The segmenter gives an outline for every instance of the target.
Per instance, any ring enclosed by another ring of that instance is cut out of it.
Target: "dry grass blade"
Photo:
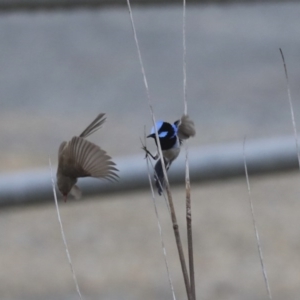
[[[153,187],[151,177],[149,165],[149,157],[146,157],[147,165],[148,177],[151,191],[154,208],[157,221],[158,228],[161,242],[162,250],[163,250],[164,260],[166,267],[168,278],[169,283],[173,299],[174,300],[176,300],[175,291],[174,293],[174,288],[171,277],[167,258],[167,254],[165,246],[162,232],[162,228],[160,222],[159,216],[157,208],[155,196]],[[145,147],[146,145],[146,134],[144,139],[145,141]]]
[[[188,150],[188,145],[186,140],[185,148],[186,152],[185,163],[186,161],[185,170],[185,174],[186,196],[186,211],[187,233],[188,247],[189,267],[190,281],[190,285],[192,300],[196,300],[195,274],[194,267],[193,243],[192,232],[192,215],[191,204],[190,181],[189,171]],[[182,30],[183,36],[183,92],[184,110],[184,114],[187,115],[187,82],[186,59],[186,0],[183,0],[183,26]]]
[[[246,139],[244,139],[243,146],[243,150],[244,166],[246,179],[248,191],[248,198],[250,206],[252,219],[254,229],[256,238],[256,241],[258,249],[260,261],[261,266],[265,284],[268,296],[269,299],[272,300],[272,297],[268,279],[267,274],[266,268],[265,268],[263,256],[261,246],[260,239],[256,223],[256,221],[253,204],[252,202],[250,185],[249,180],[247,166],[245,151],[245,145]]]
[[[177,220],[174,207],[167,174],[163,158],[162,151],[158,136],[154,113],[152,105],[145,71],[142,58],[137,36],[133,18],[130,0],[127,0],[127,4],[129,12],[133,33],[136,46],[143,78],[146,91],[148,99],[148,104],[150,109],[153,125],[155,129],[156,138],[158,142],[158,149],[159,155],[162,161],[163,171],[166,183],[166,189],[170,208],[171,212],[171,216],[176,242],[183,274],[187,295],[189,300],[191,300],[191,294],[189,280],[183,251],[182,246]]]
[[[183,90],[184,108],[184,113],[186,116],[187,112],[187,81],[186,62],[186,0],[183,0]]]
[[[189,173],[188,152],[188,148],[187,143],[185,148],[186,152],[186,175],[185,179],[186,193],[186,212],[187,230],[188,252],[189,262],[190,284],[193,300],[196,300],[196,294],[195,279],[194,262],[193,247],[192,226],[192,221],[191,200],[190,184]]]
[[[292,100],[289,83],[287,68],[285,61],[285,60],[282,49],[280,47],[280,52],[282,59],[284,67],[285,75],[286,79],[287,91],[290,109],[292,122],[293,127],[297,153],[299,170],[300,170],[300,157],[299,146],[298,137],[295,119],[293,105]]]
[[[49,164],[51,177],[53,192],[55,203],[57,214],[58,220],[60,227],[62,237],[66,252],[66,253],[70,267],[73,278],[76,288],[77,293],[80,299],[83,300],[83,298],[80,291],[77,279],[73,266],[71,258],[69,251],[67,242],[64,231],[63,226],[61,219],[57,198],[56,192],[54,179],[52,170],[52,166],[50,158],[49,159]]]
[[[179,231],[179,227],[177,221],[177,219],[174,206],[171,192],[169,184],[167,184],[166,187],[167,197],[168,197],[171,214],[171,218],[177,247],[180,260],[184,279],[187,294],[188,300],[192,300],[192,295],[189,280],[188,273],[185,261],[183,249]]]

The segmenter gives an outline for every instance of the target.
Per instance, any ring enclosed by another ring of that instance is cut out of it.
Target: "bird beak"
[[[155,133],[151,134],[146,137],[148,138],[150,137],[155,138]]]
[[[63,197],[65,204],[67,201],[67,195],[64,195]]]

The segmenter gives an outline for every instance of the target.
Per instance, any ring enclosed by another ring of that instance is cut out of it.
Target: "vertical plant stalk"
[[[243,150],[244,166],[246,179],[248,191],[248,197],[251,213],[253,225],[255,233],[257,246],[263,275],[264,280],[267,293],[269,299],[272,300],[271,290],[270,287],[267,274],[266,268],[264,264],[263,254],[262,251],[260,239],[256,223],[256,221],[253,204],[252,202],[250,185],[249,180],[247,166],[245,151],[245,146],[246,138],[244,138],[243,146]]]
[[[144,83],[147,95],[148,101],[148,105],[150,109],[153,125],[155,129],[156,138],[158,142],[158,150],[160,158],[162,163],[162,167],[166,184],[166,189],[170,208],[171,214],[172,223],[178,251],[181,265],[185,284],[188,300],[192,300],[188,274],[181,242],[178,225],[174,207],[171,193],[168,179],[163,157],[155,120],[153,108],[151,102],[147,79],[144,67],[140,49],[137,36],[131,7],[130,0],[127,0],[127,4],[129,12],[133,33],[136,46],[138,54],[139,61]]]
[[[182,30],[183,36],[183,91],[184,109],[184,113],[187,114],[187,81],[186,62],[186,0],[183,0],[183,32]]]
[[[168,197],[171,214],[171,219],[177,246],[180,260],[186,289],[187,295],[189,300],[192,300],[192,295],[189,280],[188,273],[185,261],[183,249],[179,231],[179,227],[177,221],[175,210],[170,189],[169,182],[166,186],[167,196]]]
[[[74,270],[73,265],[69,251],[67,242],[63,227],[58,204],[56,192],[54,179],[52,170],[52,166],[50,158],[49,159],[49,164],[51,177],[53,193],[54,197],[57,214],[59,224],[63,242],[64,244],[67,257],[70,267],[73,278],[73,280],[75,284],[76,290],[79,297],[79,299],[83,300],[83,298],[80,291],[76,275]]]
[[[173,299],[174,300],[176,300],[176,298],[173,284],[170,273],[169,268],[167,257],[166,247],[165,246],[162,232],[162,228],[160,222],[159,216],[157,208],[155,196],[153,187],[150,173],[149,160],[148,156],[147,158],[146,156],[147,166],[148,176],[150,188],[151,188],[152,200],[154,207],[159,232],[164,258],[165,263],[170,287]],[[145,145],[147,148],[146,141],[146,135],[145,133],[144,140]]]
[[[191,203],[190,180],[189,172],[188,149],[188,144],[186,140],[185,149],[186,156],[185,159],[185,175],[186,197],[186,213],[187,231],[188,251],[189,265],[190,285],[192,300],[196,300],[195,276],[194,265],[193,245],[192,228],[192,216]],[[184,110],[184,114],[187,115],[187,83],[186,60],[186,0],[183,0],[183,90]]]
[[[293,127],[295,140],[296,144],[296,148],[298,160],[298,165],[300,171],[300,157],[299,146],[298,137],[295,119],[294,114],[294,112],[292,100],[289,83],[288,74],[284,56],[281,48],[279,48],[283,63],[284,67],[285,74],[286,80],[287,91],[290,109],[291,114],[292,124]]]
[[[188,147],[186,143],[186,175],[185,179],[186,193],[186,214],[187,230],[188,252],[189,262],[190,284],[192,296],[192,300],[196,300],[195,278],[194,265],[193,245],[192,228],[192,219],[191,202],[190,183],[189,174],[188,153]]]

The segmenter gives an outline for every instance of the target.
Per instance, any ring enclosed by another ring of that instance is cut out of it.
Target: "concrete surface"
[[[106,112],[108,117],[104,128],[90,138],[99,143],[112,155],[140,153],[139,137],[143,136],[144,124],[149,129],[151,122],[127,9],[106,10],[77,10],[65,12],[10,14],[2,15],[0,19],[0,136],[0,170],[14,170],[48,165],[48,156],[55,160],[58,147],[62,140],[68,139],[82,130],[98,112]],[[300,43],[298,36],[300,5],[296,3],[269,5],[189,6],[187,13],[187,72],[189,111],[197,126],[197,137],[191,141],[191,146],[234,140],[242,140],[246,134],[249,138],[292,134],[292,129],[283,68],[279,51],[280,46],[284,51],[289,72],[291,91],[294,97],[295,117],[299,120],[299,105],[298,101],[300,73],[298,65]],[[183,113],[182,92],[182,9],[178,7],[140,9],[133,7],[133,11],[157,119],[175,120]],[[122,145],[121,149],[111,142],[112,138]]]

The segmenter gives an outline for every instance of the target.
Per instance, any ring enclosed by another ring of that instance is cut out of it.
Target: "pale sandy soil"
[[[155,216],[149,193],[147,191],[128,194],[70,201],[66,204],[60,203],[62,217],[80,287],[85,299],[171,299]],[[266,299],[266,294],[250,215],[245,179],[237,179],[203,185],[194,185],[192,190],[195,257],[197,292],[200,299]],[[54,205],[45,205],[2,210],[0,220],[0,281],[1,299],[76,299],[75,289],[61,238]],[[252,194],[266,265],[273,294],[276,299],[297,299],[300,284],[299,243],[299,228],[300,204],[298,200],[299,192],[299,173],[251,178]],[[160,198],[158,204],[167,249],[170,268],[178,299],[184,299],[184,288],[172,231],[165,204]],[[183,240],[185,243],[183,189],[179,187],[173,190]]]

